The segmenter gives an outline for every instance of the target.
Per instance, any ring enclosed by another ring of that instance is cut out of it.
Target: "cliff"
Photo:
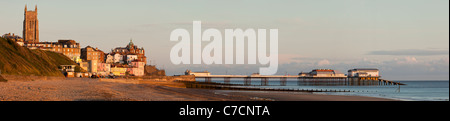
[[[165,74],[165,70],[160,70],[155,67],[157,66],[151,65],[146,65],[144,69],[145,72],[144,72],[146,76],[166,76]]]
[[[58,67],[61,65],[78,65],[63,54],[49,51],[40,50],[36,49],[37,50],[31,50],[25,47],[22,47],[15,42],[11,40],[3,39],[5,38],[0,38],[0,73],[8,75],[23,75],[46,76],[65,76],[59,71]]]

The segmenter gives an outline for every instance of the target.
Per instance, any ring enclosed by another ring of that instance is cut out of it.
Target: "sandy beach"
[[[269,92],[247,91],[212,90],[208,89],[199,89],[185,88],[183,84],[171,81],[153,80],[131,80],[109,79],[70,78],[59,80],[42,80],[26,81],[10,80],[6,82],[0,82],[0,101],[395,101],[390,99],[358,96],[349,96],[327,95],[295,92]]]

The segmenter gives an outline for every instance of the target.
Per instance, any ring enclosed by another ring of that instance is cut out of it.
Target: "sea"
[[[391,80],[393,81],[402,83],[407,85],[342,85],[329,85],[325,84],[321,85],[312,85],[302,84],[295,80],[288,80],[282,85],[280,81],[274,80],[270,80],[265,86],[261,85],[261,81],[251,81],[250,86],[244,86],[242,87],[263,88],[270,88],[274,89],[278,88],[283,89],[302,89],[343,90],[348,90],[352,92],[313,92],[317,94],[340,95],[344,95],[363,96],[384,98],[400,100],[409,101],[449,101],[449,80],[442,80],[438,81],[430,80],[416,80],[412,81],[402,80]],[[230,80],[229,84],[244,84],[244,80]],[[212,80],[212,82],[221,83],[226,83],[222,80]],[[203,80],[197,80],[200,81],[205,81]]]

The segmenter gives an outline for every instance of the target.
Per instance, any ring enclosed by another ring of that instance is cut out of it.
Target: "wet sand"
[[[316,94],[285,92],[268,92],[246,91],[234,91],[218,90],[200,89],[184,88],[184,84],[170,81],[152,80],[129,81],[127,80],[108,80],[81,78],[67,78],[62,80],[52,80],[14,81],[0,82],[0,101],[392,101],[394,100],[379,98],[356,96],[320,95]]]

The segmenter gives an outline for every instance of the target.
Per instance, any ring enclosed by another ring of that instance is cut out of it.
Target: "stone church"
[[[25,6],[24,20],[23,25],[23,39],[25,43],[39,43],[39,30],[37,14],[37,4],[34,11],[30,10],[30,11],[27,10],[27,6]]]

